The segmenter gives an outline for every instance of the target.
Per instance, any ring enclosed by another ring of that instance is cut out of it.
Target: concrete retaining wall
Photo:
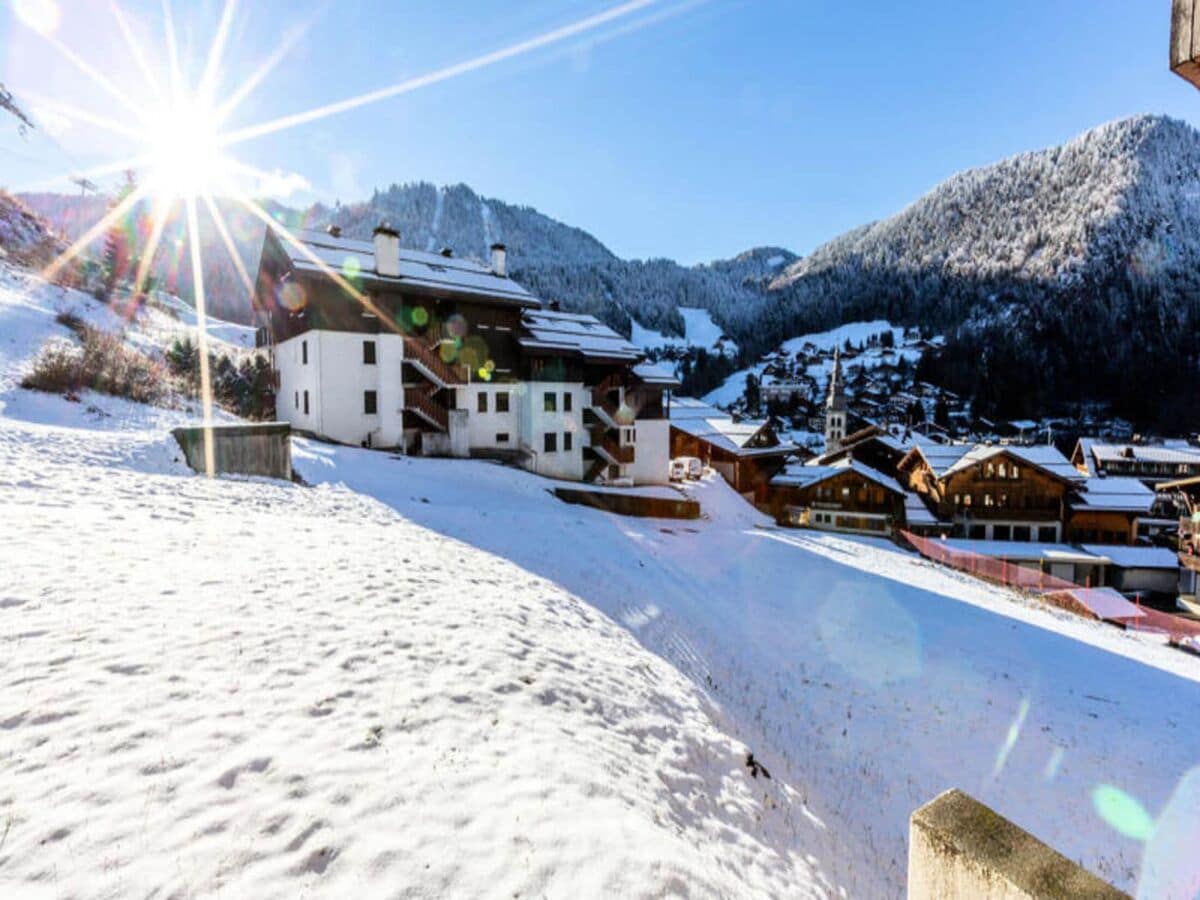
[[[556,487],[554,491],[555,496],[568,503],[590,506],[604,511],[628,516],[682,519],[696,519],[700,517],[700,504],[692,500],[650,496],[614,491],[597,491],[584,488],[570,488]]]
[[[1129,900],[1128,896],[1096,877],[979,802],[958,790],[949,790],[913,813],[910,822],[908,881],[908,900],[1065,900],[1072,897],[1093,900]]]
[[[206,473],[206,431],[211,435],[213,474],[235,474],[276,478],[291,481],[290,424],[274,422],[254,424],[222,425],[209,427],[183,427],[174,429],[172,433],[183,451],[189,466],[197,472]]]

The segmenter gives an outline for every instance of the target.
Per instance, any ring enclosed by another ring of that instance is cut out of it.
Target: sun
[[[222,150],[218,118],[210,105],[193,96],[179,96],[147,115],[149,125],[145,140],[147,151],[147,183],[151,192],[161,196],[180,198],[193,198],[216,192],[232,175],[233,163]]]

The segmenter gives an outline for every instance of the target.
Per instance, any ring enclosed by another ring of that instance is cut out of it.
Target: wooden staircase
[[[404,387],[404,409],[422,418],[429,424],[442,431],[448,431],[448,410],[432,396],[435,389],[432,385]]]
[[[437,349],[440,345],[440,341],[433,344],[425,343],[415,336],[407,335],[403,337],[405,362],[409,363],[432,382],[443,388],[467,384],[466,374],[462,366],[451,366],[442,360]]]

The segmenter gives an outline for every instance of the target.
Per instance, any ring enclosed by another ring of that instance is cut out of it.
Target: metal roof
[[[1070,504],[1073,509],[1089,509],[1093,510],[1149,513],[1156,499],[1156,494],[1144,485],[1140,480],[1130,477],[1113,477],[1093,477],[1085,480],[1078,495]]]
[[[643,384],[665,387],[677,387],[681,385],[680,381],[668,367],[657,363],[643,362],[633,367],[632,372]]]
[[[772,486],[807,487],[851,471],[893,493],[904,495],[905,491],[896,480],[854,459],[845,459],[830,465],[816,466],[797,464],[788,466],[769,481]]]
[[[751,447],[747,446],[767,425],[767,421],[750,421],[736,422],[726,413],[697,399],[686,397],[675,397],[670,404],[669,417],[671,426],[728,452],[743,456],[788,454],[798,449],[794,443],[782,442],[772,447]]]
[[[345,277],[361,279],[364,286],[381,285],[399,288],[407,287],[466,296],[538,309],[542,302],[512,279],[495,274],[488,265],[473,259],[446,256],[404,248],[400,248],[399,277],[381,276],[376,269],[374,242],[333,236],[324,231],[313,229],[300,229],[293,234],[322,263]],[[296,271],[312,274],[326,274],[323,268],[290,242],[281,240],[270,232]]]
[[[1172,550],[1158,547],[1104,545],[1086,544],[1082,546],[1085,551],[1104,557],[1114,566],[1121,568],[1179,569],[1179,558]]]
[[[1141,462],[1175,464],[1185,463],[1200,464],[1200,448],[1192,447],[1170,447],[1158,445],[1115,444],[1090,442],[1091,453],[1096,460],[1103,463],[1133,461]]]
[[[641,361],[645,352],[592,316],[543,310],[529,310],[522,315],[523,332],[517,340],[524,349],[545,350],[591,358],[630,361]]]

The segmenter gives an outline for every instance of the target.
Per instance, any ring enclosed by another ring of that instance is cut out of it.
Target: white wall
[[[532,451],[530,470],[549,477],[577,480],[581,479],[585,468],[581,449],[589,443],[589,435],[583,424],[583,411],[590,399],[588,391],[580,383],[528,382],[521,406],[521,443]],[[544,449],[544,435],[549,432],[556,435],[556,452],[546,453]],[[547,392],[555,395],[555,412],[544,411],[544,396]],[[572,449],[566,452],[563,447],[565,433],[572,434]],[[571,394],[571,411],[564,411],[563,394]]]
[[[636,433],[634,462],[628,466],[628,475],[633,478],[635,484],[666,484],[669,479],[669,438],[670,424],[668,419],[659,420],[639,420],[635,422]]]
[[[314,330],[277,344],[275,353],[280,382],[277,404],[277,417],[281,420],[329,439],[358,446],[369,438],[373,446],[390,447],[400,444],[403,401],[402,374],[403,345],[400,336],[392,334],[368,334]],[[369,390],[376,391],[377,412],[370,416],[364,412],[364,393]],[[377,361],[372,365],[363,363],[363,341],[374,341]],[[309,391],[309,413],[304,415],[304,390]],[[308,363],[303,363],[303,348],[307,343]]]
[[[518,450],[521,445],[521,414],[526,384],[474,382],[456,389],[456,405],[458,409],[467,411],[467,425],[468,443],[471,450]],[[508,394],[509,410],[504,413],[497,412],[497,394]],[[481,393],[487,396],[487,412],[478,412],[478,397]],[[508,441],[497,440],[500,434],[508,434]]]

